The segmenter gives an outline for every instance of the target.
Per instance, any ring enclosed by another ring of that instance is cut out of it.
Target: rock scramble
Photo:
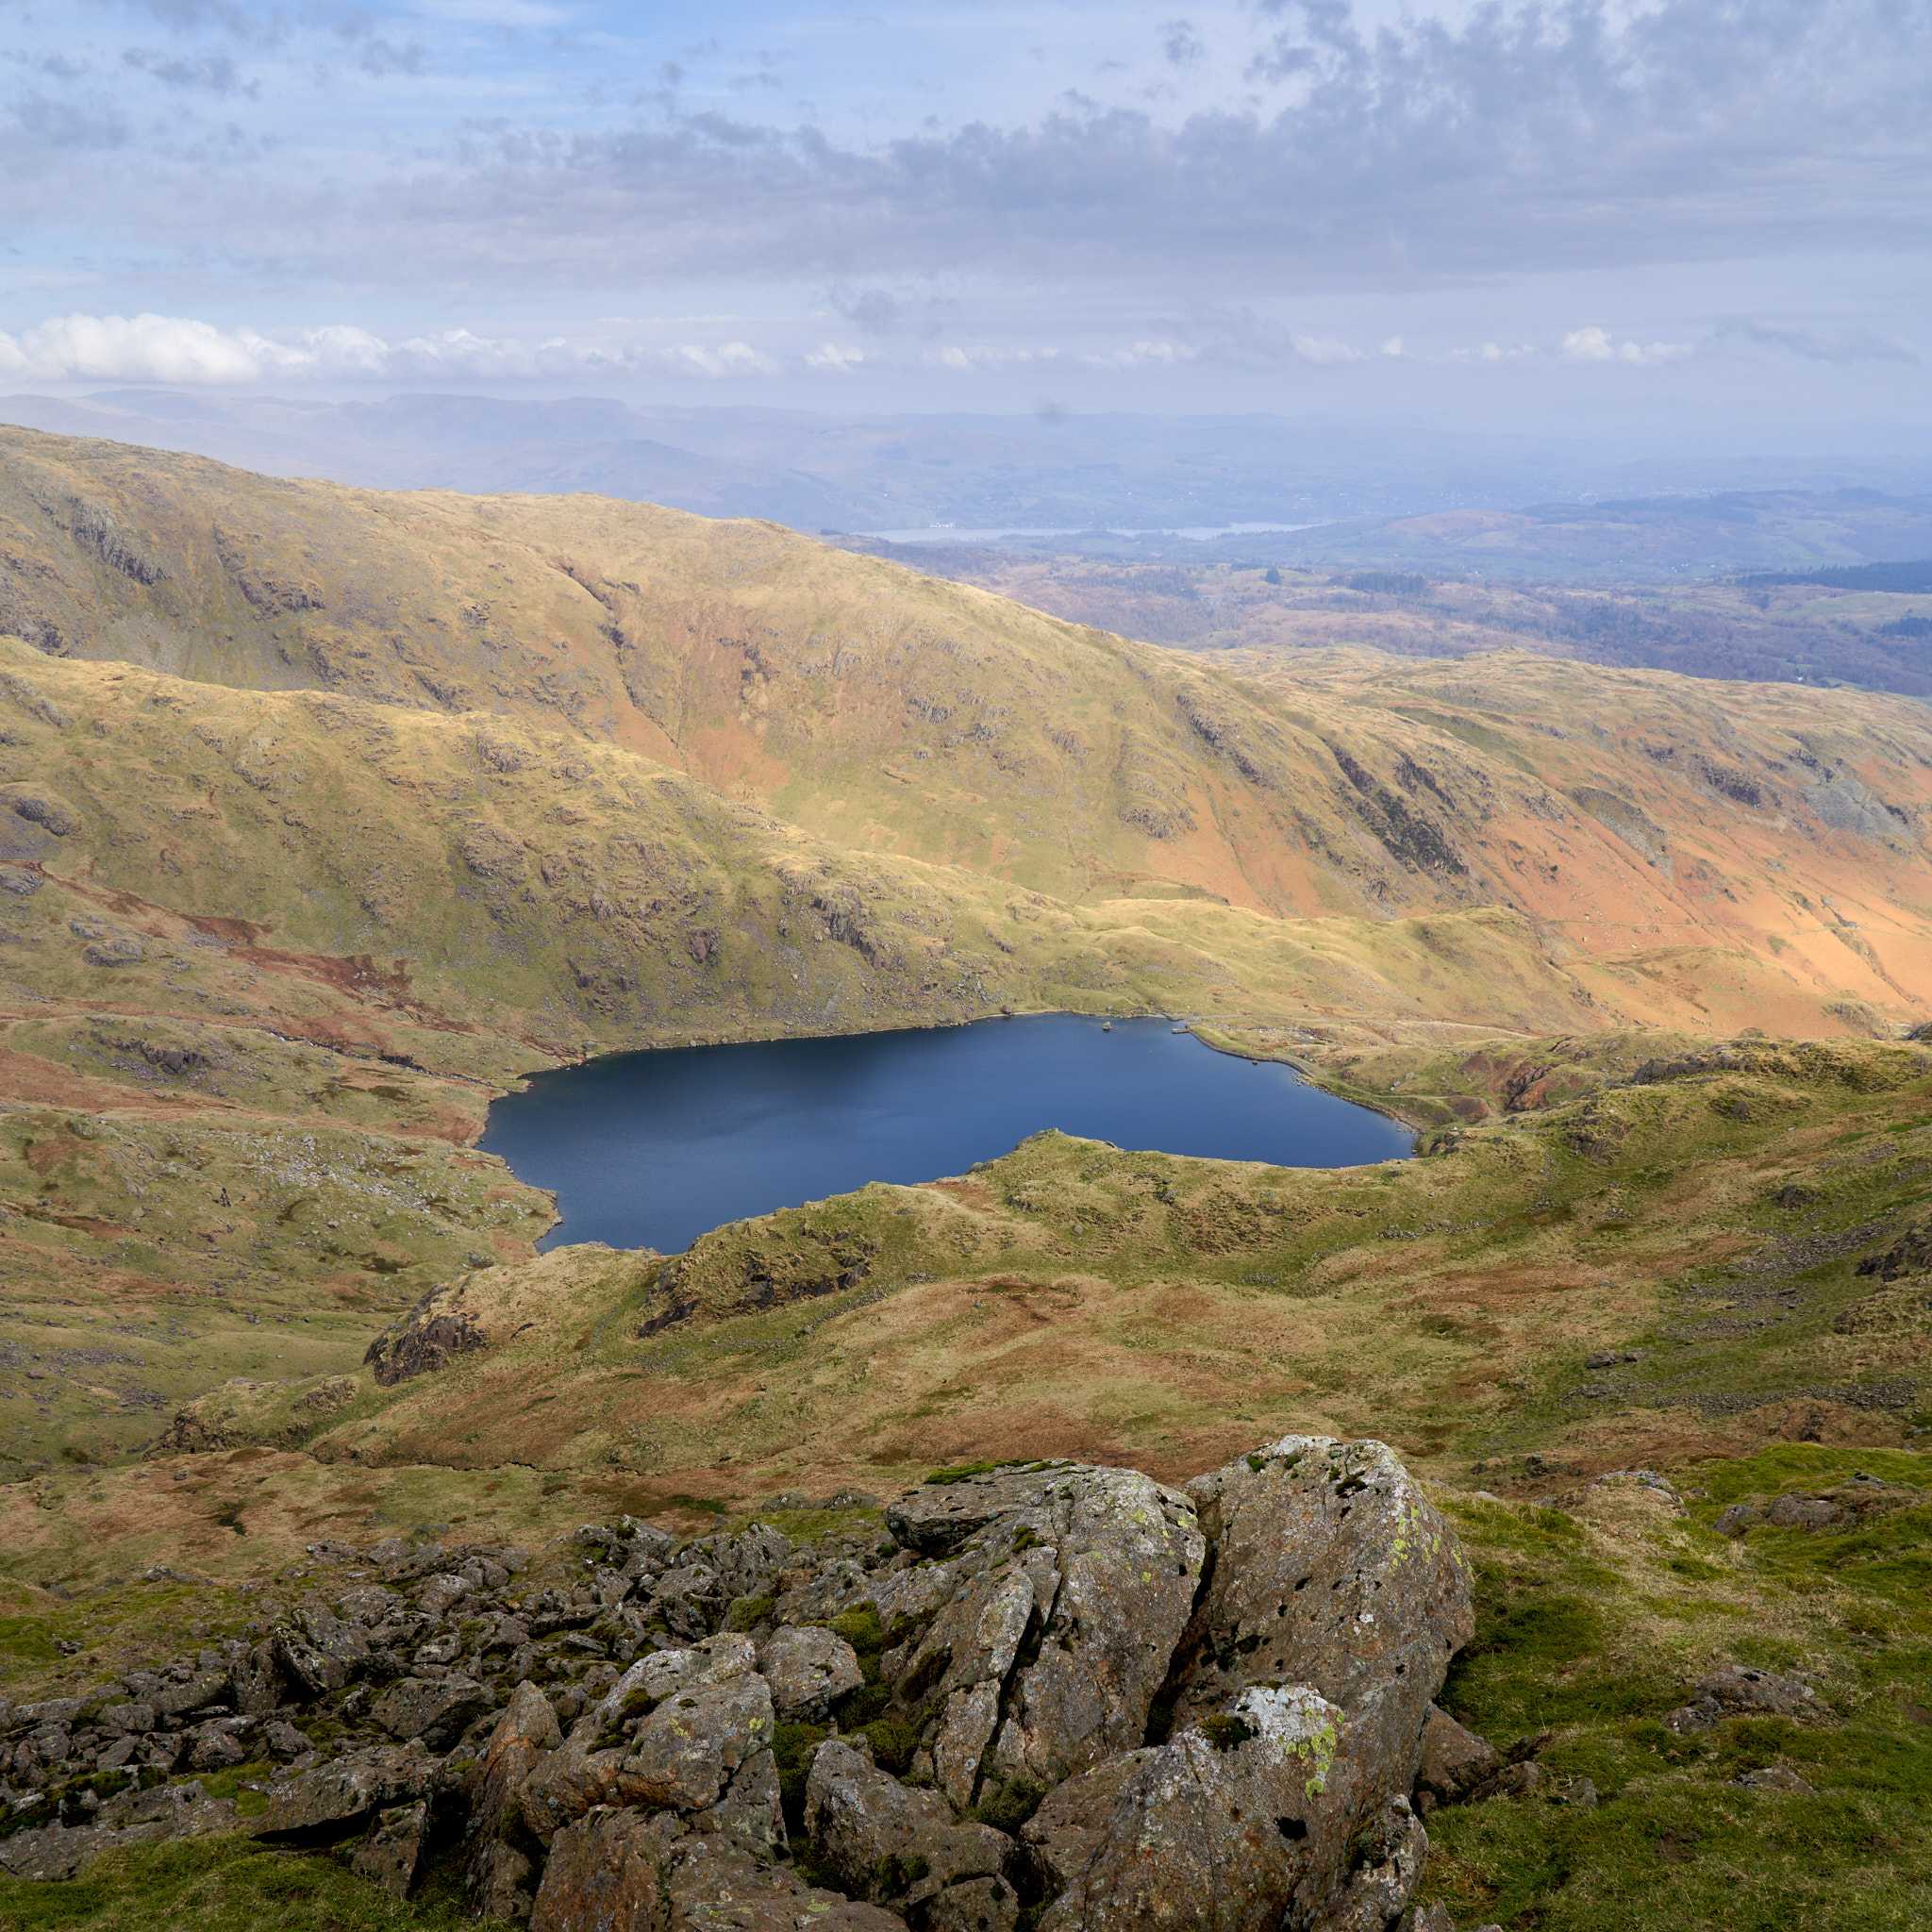
[[[1473,1624],[1467,1569],[1452,1533],[1398,1460],[1381,1443],[1291,1436],[1174,1490],[1130,1470],[1046,1462],[951,1472],[808,1544],[765,1524],[678,1541],[635,1519],[581,1528],[547,1553],[433,1545],[318,1546],[251,1635],[72,1698],[0,1709],[0,1866],[25,1876],[70,1877],[102,1849],[144,1838],[243,1830],[264,1843],[330,1852],[399,1897],[430,1880],[463,1887],[477,1916],[550,1932],[668,1932],[719,1925],[757,1932],[1368,1932],[1447,1922],[1409,1905],[1428,1845],[1421,1813],[1450,1788],[1434,1697]]]

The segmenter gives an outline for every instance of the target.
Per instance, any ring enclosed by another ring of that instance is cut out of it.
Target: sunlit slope
[[[600,1046],[941,1023],[1013,1008],[1193,1010],[1236,1020],[1301,1015],[1594,1024],[1600,1003],[1525,919],[1492,908],[1404,919],[1286,922],[1206,901],[1165,898],[1073,906],[954,867],[844,850],[629,751],[488,715],[453,717],[327,695],[225,691],[122,665],[57,661],[0,639],[0,932],[7,980],[29,999],[144,1016],[251,1017],[314,1039],[394,1048],[425,1065],[498,1078],[516,1065]]]
[[[1829,997],[1910,1008],[1932,985],[1924,814],[1932,793],[1932,715],[1909,700],[1678,679],[1518,658],[1410,666],[1359,654],[1244,674],[1049,618],[1006,599],[824,547],[786,530],[597,499],[394,494],[267,480],[193,458],[0,431],[0,625],[56,654],[128,660],[231,688],[327,691],[447,715],[484,709],[634,752],[847,849],[934,860],[1080,904],[1175,895],[1294,917],[1371,919],[1484,906],[1515,910],[1613,974],[1648,1018],[1707,998],[1683,954],[1737,953],[1787,1002],[1762,1017],[1785,1024]]]

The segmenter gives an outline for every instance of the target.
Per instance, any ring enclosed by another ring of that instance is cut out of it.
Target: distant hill
[[[1837,567],[1807,572],[1766,573],[1748,575],[1740,580],[1746,587],[1762,588],[1810,585],[1838,590],[1903,593],[1932,593],[1932,558],[1907,561]]]
[[[936,527],[1154,532],[1230,525],[1346,521],[1350,532],[1421,514],[1486,515],[1591,496],[1691,501],[1693,492],[1834,488],[1850,482],[1897,494],[1932,490],[1932,463],[1892,458],[1639,458],[1550,437],[1443,428],[1433,424],[1310,416],[1074,413],[1050,408],[1015,415],[916,412],[857,415],[751,407],[638,406],[608,398],[411,393],[347,399],[126,387],[75,397],[0,396],[0,423],[208,456],[266,474],[320,477],[362,487],[495,492],[598,493],[720,515],[769,518],[806,531],[863,533]],[[1725,531],[1707,519],[1699,567],[1747,569],[1847,558],[1720,552]],[[1208,562],[1228,555],[1182,544]]]
[[[1719,577],[1747,571],[1795,572],[1923,558],[1932,551],[1932,495],[1890,495],[1867,489],[1786,490],[1661,496],[1622,501],[1541,503],[1524,509],[1474,508],[1335,525],[1284,536],[1271,546],[1276,562],[1418,568],[1443,575],[1551,582],[1649,581]]]
[[[1607,665],[1667,670],[1695,676],[1862,687],[1932,698],[1932,664],[1923,645],[1932,630],[1924,597],[1883,586],[1915,581],[1923,564],[1890,564],[1712,580],[1553,583],[1388,569],[1139,559],[1079,554],[1020,554],[986,545],[867,547],[1012,597],[1065,618],[1192,650],[1294,652],[1363,644],[1409,657],[1465,657],[1509,649]]]

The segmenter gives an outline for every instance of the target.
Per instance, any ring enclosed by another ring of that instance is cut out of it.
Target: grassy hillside
[[[802,1537],[870,1519],[814,1499],[856,1480],[884,1491],[934,1466],[1042,1452],[1134,1458],[1172,1475],[1288,1425],[1377,1430],[1426,1474],[1477,1563],[1478,1636],[1443,1693],[1450,1709],[1532,1766],[1533,1782],[1431,1816],[1427,1890],[1465,1919],[1595,1932],[1661,1917],[1688,1926],[1912,1926],[1932,1892],[1925,1737],[1928,1328],[1923,1191],[1932,1053],[1917,1046],[1706,1044],[1620,1036],[1610,1041],[1504,1040],[1410,1059],[1417,1082],[1514,1101],[1420,1160],[1331,1176],[1133,1154],[1048,1135],[951,1183],[862,1193],[718,1232],[678,1262],[582,1248],[472,1274],[422,1310],[473,1315],[481,1345],[386,1387],[358,1371],[326,1410],[303,1409],[312,1379],[268,1400],[225,1391],[145,1463],[54,1472],[0,1491],[0,1680],[16,1692],[88,1684],[118,1661],[215,1638],[259,1609],[263,1578],[291,1597],[312,1586],[304,1543],[406,1532],[542,1542],[579,1521],[631,1510],[694,1526],[758,1516]],[[140,1899],[179,1899],[210,1924],[244,1924],[264,1899],[290,1900],[333,1926],[438,1924],[437,1905],[395,1908],[329,1868],[274,1863],[241,1840],[118,1855],[72,1890],[0,1883],[0,1907],[33,1924],[128,1924]],[[1729,1661],[1803,1676],[1819,1693],[1807,1717],[1745,1717],[1688,1736],[1663,1722],[1704,1672]],[[1539,1107],[1522,1074],[1579,1094]]]
[[[0,1693],[95,1679],[122,1659],[217,1637],[308,1541],[403,1532],[523,1539],[626,1510],[689,1524],[764,1510],[804,1533],[830,1519],[798,1493],[897,1485],[940,1463],[1067,1454],[1185,1474],[1292,1427],[1386,1437],[1433,1482],[1481,1561],[1482,1636],[1450,1689],[1460,1713],[1541,1757],[1550,1790],[1436,1819],[1430,1885],[1466,1918],[1595,1930],[1674,1911],[1689,1924],[1907,1925],[1925,1893],[1925,1733],[1905,1687],[1923,1674],[1931,1049],[1896,1037],[1932,1001],[1932,731],[1912,701],[1686,680],[1513,657],[1412,665],[1364,654],[1208,666],[759,527],[599,503],[378,497],[21,436],[0,472]],[[1211,1044],[1293,1058],[1424,1129],[1424,1158],[1334,1174],[1174,1158],[1045,1135],[955,1178],[858,1193],[715,1231],[678,1257],[580,1246],[535,1256],[549,1203],[472,1147],[490,1097],[528,1069],[607,1048],[967,1020],[1009,1008],[1186,1012]],[[125,1855],[70,1892],[0,1885],[0,1924],[125,1923],[145,1895],[216,1923],[249,1923],[294,1868],[216,1844]],[[1659,1723],[1701,1669],[1732,1656],[1814,1677],[1830,1724],[1766,1720],[1688,1741]],[[1858,1470],[1883,1478],[1883,1504],[1824,1533],[1715,1527],[1725,1504],[1850,1488]],[[330,1873],[302,1894],[317,1924],[436,1924]],[[1810,1792],[1738,1787],[1740,1771],[1797,1767]]]
[[[391,495],[268,481],[201,460],[13,432],[0,436],[0,621],[49,653],[128,660],[226,688],[325,690],[440,715],[484,710],[639,755],[849,850],[938,861],[1076,904],[1180,892],[1276,916],[1356,918],[1501,906],[1626,978],[1667,979],[1679,948],[1735,950],[1797,990],[1771,1018],[1790,1024],[1838,994],[1901,1009],[1923,993],[1928,875],[1920,822],[1932,791],[1932,730],[1919,706],[1851,694],[1727,688],[1512,659],[1474,674],[1353,658],[1239,675],[780,531],[592,499]],[[1685,993],[1645,990],[1654,1021]]]

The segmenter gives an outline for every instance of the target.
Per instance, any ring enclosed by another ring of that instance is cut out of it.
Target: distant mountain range
[[[134,388],[72,397],[0,397],[0,422],[204,455],[272,475],[317,476],[366,487],[529,493],[591,492],[714,514],[764,518],[814,533],[901,531],[934,527],[1155,531],[1256,523],[1336,525],[1334,531],[1305,532],[1283,556],[1421,557],[1560,570],[1575,548],[1571,527],[1584,497],[1664,498],[1660,505],[1591,503],[1581,512],[1591,523],[1620,522],[1622,550],[1640,568],[1775,568],[1893,558],[1892,549],[1790,549],[1777,531],[1738,546],[1732,520],[1703,506],[1709,491],[1932,491],[1932,464],[1886,459],[1625,458],[1551,438],[1447,430],[1424,423],[1367,423],[1313,417],[1093,414],[842,416],[752,408],[641,408],[596,397],[519,400],[434,393],[344,401]],[[1384,529],[1389,520],[1430,520],[1415,528]]]

